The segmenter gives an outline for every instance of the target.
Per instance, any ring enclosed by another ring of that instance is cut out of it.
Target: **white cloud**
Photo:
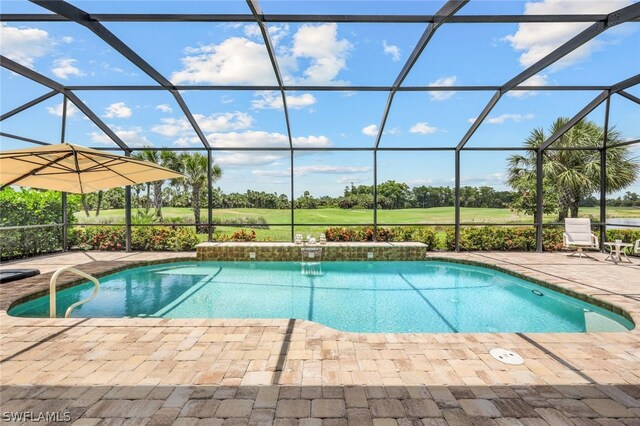
[[[62,79],[68,79],[69,76],[76,76],[80,77],[86,75],[80,69],[75,66],[77,60],[70,58],[61,58],[53,60],[53,66],[51,70],[54,75]]]
[[[71,44],[74,40],[74,38],[70,36],[63,36],[61,39],[64,43],[69,44]]]
[[[132,115],[132,110],[123,102],[114,103],[109,105],[105,110],[103,117],[108,118],[130,118]]]
[[[284,147],[289,146],[289,140],[287,135],[281,133],[261,131],[248,130],[243,132],[213,133],[207,135],[207,139],[212,146],[220,148],[231,147],[242,147],[246,146],[257,147]],[[295,147],[331,147],[330,139],[325,136],[315,136],[311,135],[309,136],[294,137],[292,141]]]
[[[416,134],[432,134],[438,131],[438,128],[431,126],[426,122],[419,122],[414,125],[410,128],[410,132]]]
[[[519,85],[522,86],[544,86],[548,84],[547,77],[546,75],[536,74],[528,79]]]
[[[396,45],[387,44],[386,40],[383,40],[383,50],[385,54],[390,55],[393,61],[399,61],[400,59],[400,50],[398,46]]]
[[[227,113],[211,114],[207,116],[200,114],[194,114],[194,117],[203,131],[207,132],[211,132],[231,130],[239,130],[251,127],[253,119],[249,114],[237,111],[232,113]]]
[[[239,152],[229,154],[220,154],[214,158],[216,163],[225,166],[250,166],[271,164],[285,157],[284,154],[262,154]]]
[[[465,176],[461,177],[461,182],[463,185],[478,186],[485,185],[494,187],[498,186],[499,187],[504,185],[506,177],[505,173],[494,173],[489,175],[481,176],[474,176],[476,177]]]
[[[312,174],[347,174],[366,173],[371,171],[373,169],[370,167],[342,166],[322,165],[310,165],[306,166],[294,167],[294,174],[300,176]]]
[[[153,146],[153,143],[147,139],[142,128],[137,126],[124,128],[116,126],[111,126],[111,128],[117,136],[125,142],[128,146],[133,147]],[[110,145],[114,143],[106,134],[99,132],[93,132],[89,134],[91,141],[96,143]]]
[[[336,180],[336,183],[341,184],[349,184],[347,185],[353,184],[355,185],[364,184],[368,183],[361,177],[360,177],[353,175],[347,175],[341,177]]]
[[[236,112],[221,113],[211,114],[207,116],[200,114],[194,114],[194,118],[200,127],[204,132],[219,132],[246,129],[252,125],[253,119],[251,116],[245,113],[236,111]],[[152,131],[166,137],[177,137],[181,138],[188,137],[192,137],[194,132],[193,128],[187,119],[183,117],[181,118],[163,118],[159,121],[162,123],[152,127]]]
[[[266,50],[265,46],[242,37],[231,37],[218,44],[209,44],[185,49],[186,56],[182,58],[183,69],[172,74],[171,81],[176,84],[184,83],[191,84],[259,84],[274,85],[276,81],[274,72]]]
[[[428,84],[428,86],[452,86],[456,84],[457,78],[456,76],[445,76],[447,77],[442,77]],[[442,101],[450,98],[457,92],[451,91],[432,91],[428,93],[432,101]]]
[[[62,117],[63,109],[63,103],[59,103],[58,105],[46,107],[48,113],[57,116]],[[67,117],[72,117],[76,115],[79,111],[72,102],[67,102]]]
[[[367,126],[362,129],[362,133],[368,136],[375,137],[377,136],[378,132],[378,127],[376,124],[372,124]]]
[[[536,74],[523,82],[517,87],[536,86],[546,86],[548,83],[548,79],[546,75]],[[523,98],[531,96],[535,96],[537,93],[536,91],[522,90],[518,90],[516,91],[511,91],[507,92],[507,96],[517,98]]]
[[[120,67],[114,66],[107,62],[101,62],[100,67],[107,71],[121,74],[132,77],[138,75],[134,72],[130,72],[126,71]]]
[[[248,25],[244,25],[243,30],[245,36],[249,38],[261,38],[262,36],[260,28],[257,24],[246,24]]]
[[[520,23],[517,30],[514,34],[505,36],[504,40],[510,43],[513,49],[521,53],[519,61],[524,68],[530,66],[591,25],[590,23]],[[586,1],[544,0],[536,2],[529,2],[525,4],[524,15],[549,14],[606,14],[633,3],[629,0]],[[588,57],[600,44],[598,40],[592,40],[566,56],[555,64],[553,68],[557,69],[571,64]]]
[[[288,136],[282,133],[250,130],[240,132],[234,132],[222,133],[218,132],[207,134],[206,137],[210,144],[217,148],[250,147],[289,147],[289,141]],[[332,146],[330,139],[323,135],[317,136],[312,135],[308,136],[293,137],[292,141],[295,147],[318,147],[322,148]],[[175,145],[184,147],[193,146],[197,146],[202,143],[196,136],[188,135],[183,135],[173,141]],[[282,157],[286,154],[278,154],[278,158]],[[241,164],[239,161],[234,164]]]
[[[312,135],[304,137],[294,137],[292,140],[294,147],[329,147],[332,145],[330,139],[325,136],[315,136]]]
[[[174,145],[180,147],[202,146],[202,143],[198,136],[183,136],[176,138],[173,142]]]
[[[231,37],[218,44],[203,44],[185,49],[185,56],[181,59],[183,68],[173,73],[171,79],[174,83],[242,84],[275,85],[276,81],[273,69],[257,25],[246,25],[244,29],[244,37]],[[290,46],[280,45],[281,40],[289,33],[289,27],[285,25],[269,27],[271,39],[277,49],[279,67],[286,81],[299,83],[320,84],[331,82],[338,83],[335,79],[341,70],[346,68],[346,61],[351,45],[346,39],[338,39],[336,23],[317,25],[306,24],[301,26],[293,36],[293,40]],[[302,70],[302,76],[294,76],[300,69],[298,60],[308,66]]]
[[[310,61],[309,67],[303,71],[304,78],[302,82],[306,84],[324,84],[330,82],[334,82],[340,71],[346,68],[346,60],[352,47],[351,43],[345,39],[338,39],[337,28],[337,23],[327,23],[318,25],[305,24],[300,27],[293,37],[293,46],[290,52],[295,59],[302,58]]]
[[[173,111],[170,105],[166,104],[160,104],[156,106],[155,109],[164,113],[170,113]]]
[[[527,114],[520,114],[506,113],[499,116],[487,118],[484,122],[488,124],[502,124],[508,121],[519,122],[532,119],[535,117],[534,114],[529,113]],[[467,121],[472,124],[477,118],[471,118]]]
[[[257,109],[283,109],[282,97],[280,93],[272,91],[266,91],[264,92],[260,92],[255,95],[259,98],[251,101],[252,108]],[[315,104],[318,100],[312,94],[307,93],[299,95],[286,95],[287,105],[288,109],[301,109]]]
[[[51,52],[55,44],[47,31],[37,28],[8,26],[4,22],[0,27],[1,50],[3,55],[23,65],[33,69],[35,60]]]
[[[290,171],[288,170],[253,170],[252,173],[253,174],[257,176],[268,177],[289,177],[290,175]]]
[[[273,45],[277,46],[283,37],[284,38],[289,32],[289,28],[288,24],[284,24],[280,25],[270,24],[268,28],[270,39]],[[262,34],[258,25],[256,24],[248,24],[243,26],[244,35],[249,38],[253,38],[258,39],[262,41]]]
[[[220,102],[223,104],[229,104],[234,102],[234,98],[230,96],[226,95],[224,95],[220,97]]]

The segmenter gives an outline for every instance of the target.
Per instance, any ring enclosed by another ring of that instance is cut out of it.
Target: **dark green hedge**
[[[31,190],[25,189],[17,191],[10,187],[0,191],[0,226],[14,226],[56,224],[62,223],[62,204],[60,192]],[[52,227],[32,228],[17,230],[0,230],[0,259],[5,260],[46,253],[62,250],[62,226],[53,226]],[[68,196],[68,214],[69,222],[73,223],[74,219],[73,212],[76,208],[77,196]]]

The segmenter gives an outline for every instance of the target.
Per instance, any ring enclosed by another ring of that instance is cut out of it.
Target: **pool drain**
[[[540,291],[536,289],[531,290],[532,293],[538,296],[543,296],[543,293]]]
[[[512,365],[521,365],[524,363],[524,359],[518,354],[512,351],[506,349],[500,348],[494,348],[489,351],[491,356],[501,362]]]

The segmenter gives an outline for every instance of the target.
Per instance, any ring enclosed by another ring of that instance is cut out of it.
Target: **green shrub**
[[[437,248],[437,232],[435,228],[407,227],[377,227],[376,241],[382,242],[391,241],[418,241],[426,244],[429,250],[433,250]],[[325,235],[328,241],[352,241],[356,242],[373,241],[374,228],[370,226],[366,227],[332,227],[325,230]]]
[[[238,217],[216,218],[215,222],[219,224],[216,226],[242,226],[247,224],[251,224],[251,228],[260,229],[269,229],[268,223],[265,217],[261,216],[240,216]]]
[[[544,251],[559,251],[563,249],[563,239],[564,227],[543,227],[543,247]]]
[[[256,234],[255,230],[252,229],[248,230],[242,229],[240,230],[235,232],[230,236],[231,241],[255,241],[256,239]]]
[[[234,232],[230,235],[216,230],[213,234],[213,241],[226,242],[249,242],[256,241],[257,235],[254,229],[245,229],[243,228],[239,230]],[[268,238],[261,241],[270,241]]]
[[[356,234],[354,228],[338,227],[331,227],[326,230],[325,234],[327,241],[331,242],[344,241],[356,241]]]
[[[403,240],[406,241],[415,241],[423,243],[427,245],[427,250],[434,250],[438,248],[438,243],[436,230],[433,228],[417,228],[412,232],[410,240]]]
[[[131,242],[132,250],[151,251],[174,251],[191,250],[199,241],[195,231],[189,227],[138,226],[132,228]],[[70,247],[86,250],[102,250],[111,251],[124,250],[126,245],[125,227],[90,226],[88,227],[76,227],[70,230],[69,237]]]
[[[619,239],[626,243],[633,243],[640,238],[640,229],[635,230],[625,229],[611,229],[607,231],[607,241],[614,241]]]
[[[70,247],[86,250],[103,250],[108,251],[121,250],[125,250],[125,229],[121,227],[101,226],[90,226],[88,227],[75,227],[69,230],[69,243]]]
[[[0,191],[0,226],[14,226],[58,224],[62,222],[62,209],[61,196],[59,192],[22,189],[23,190],[15,190],[10,187]],[[5,260],[62,250],[62,226],[57,226],[44,227],[10,230],[0,230],[0,259]],[[72,224],[75,220],[73,213],[79,206],[78,196],[68,195],[68,221]]]

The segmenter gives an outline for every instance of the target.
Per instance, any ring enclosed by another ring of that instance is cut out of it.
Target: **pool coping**
[[[494,264],[461,258],[427,254],[423,260],[407,260],[407,262],[421,262],[438,261],[483,267],[500,272],[596,306],[623,317],[632,323],[634,327],[628,333],[639,332],[640,312],[635,320],[633,314],[614,303],[571,289],[560,284],[555,284],[536,277]],[[42,318],[20,317],[9,315],[8,311],[14,306],[45,295],[49,293],[49,280],[52,273],[47,273],[11,283],[6,283],[0,286],[0,317],[9,318],[17,320],[54,321],[86,320],[86,318]],[[87,272],[98,278],[133,268],[167,263],[188,262],[194,263],[213,260],[202,260],[192,257],[183,256],[174,258],[133,261],[117,261],[105,262],[95,261],[84,265],[94,265],[103,263],[116,264],[93,272]],[[193,321],[197,322],[208,321],[213,322],[254,323],[258,321],[282,321],[283,319],[266,318],[262,319],[234,318],[224,319],[202,318],[188,318],[182,319],[166,318],[122,317],[118,318],[96,317],[88,319],[96,321],[142,321],[151,326],[154,321]],[[323,334],[344,336],[350,334],[357,335],[448,335],[487,334],[487,332],[435,333],[395,333],[391,332],[373,333],[346,331],[335,329],[321,323],[304,319],[295,319],[296,323],[312,325],[314,329],[320,328],[325,329]],[[88,280],[75,275],[61,274],[57,289],[61,290],[80,285]],[[16,296],[7,298],[6,291],[12,284],[25,288]],[[593,332],[544,332],[542,333],[577,334],[582,335]],[[35,281],[39,288],[35,289],[31,288]],[[488,333],[492,334],[516,334],[514,333]],[[233,261],[237,263],[248,263],[245,261]],[[77,268],[83,270],[83,264]],[[608,295],[603,294],[604,299]],[[595,332],[600,334],[605,332]]]

